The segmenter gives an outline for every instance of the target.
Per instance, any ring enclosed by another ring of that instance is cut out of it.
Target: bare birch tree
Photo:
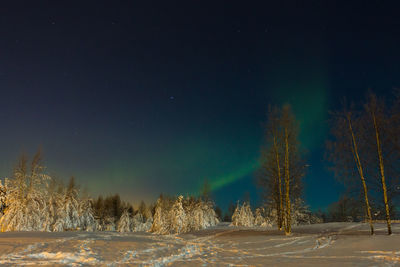
[[[291,235],[292,215],[292,208],[291,199],[299,199],[299,192],[301,185],[301,180],[304,175],[306,165],[304,163],[300,156],[298,137],[298,124],[291,109],[291,105],[285,105],[282,109],[281,125],[283,138],[284,154],[284,171],[285,175],[284,182],[285,191],[284,208],[284,219],[285,235]]]
[[[370,224],[371,234],[373,234],[373,216],[377,219],[384,218],[387,224],[388,234],[391,234],[391,219],[395,210],[393,203],[395,196],[396,184],[398,183],[400,154],[399,145],[399,128],[400,118],[399,111],[400,105],[399,96],[392,102],[386,102],[383,98],[379,98],[372,93],[369,93],[366,100],[363,105],[357,108],[353,105],[349,111],[345,109],[341,112],[335,113],[332,131],[334,138],[334,142],[328,142],[328,146],[331,151],[331,159],[334,164],[334,169],[337,177],[345,181],[346,186],[350,188],[357,179],[361,182],[363,194],[367,218]],[[390,103],[392,108],[388,109],[386,106],[386,103]]]
[[[382,132],[386,119],[383,100],[379,104],[376,95],[370,93],[368,96],[368,101],[365,105],[365,109],[369,114],[373,124],[373,126],[376,144],[376,150],[378,158],[379,173],[380,173],[382,189],[383,199],[385,209],[386,219],[388,232],[389,236],[392,232],[391,227],[390,213],[388,196],[388,192],[386,184],[385,170],[384,159],[382,148]]]
[[[266,144],[261,151],[261,156],[262,166],[258,181],[261,187],[264,188],[264,198],[268,201],[272,202],[273,206],[276,211],[276,222],[279,230],[282,230],[283,224],[283,197],[282,193],[281,162],[281,136],[279,135],[280,119],[280,110],[276,107],[269,106],[267,122],[265,125],[265,140]]]
[[[265,145],[262,149],[261,154],[261,158],[262,166],[258,181],[260,185],[264,190],[264,197],[267,202],[271,203],[276,212],[276,219],[277,225],[280,230],[284,229],[286,234],[291,234],[291,211],[292,207],[291,202],[301,196],[302,190],[301,180],[304,175],[305,165],[302,159],[297,138],[298,132],[298,126],[293,114],[289,105],[285,105],[282,109],[269,107],[268,120],[265,126]]]
[[[356,176],[356,172],[352,171],[355,164],[364,194],[364,202],[369,223],[371,236],[374,234],[374,228],[372,220],[370,201],[368,195],[368,190],[363,168],[363,164],[360,158],[359,145],[359,137],[354,129],[354,120],[352,111],[345,108],[342,112],[338,112],[334,114],[332,129],[332,133],[335,140],[327,144],[332,153],[330,158],[335,164],[336,175],[343,175],[346,180],[349,178]],[[354,160],[352,165],[350,157]],[[356,121],[356,125],[359,125],[359,121]]]

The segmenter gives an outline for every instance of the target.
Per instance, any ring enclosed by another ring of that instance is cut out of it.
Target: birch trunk
[[[291,232],[291,208],[289,190],[290,189],[289,182],[290,173],[289,170],[289,152],[288,133],[287,128],[285,128],[285,190],[286,201],[285,214],[285,234],[290,236]]]
[[[377,126],[375,113],[373,110],[371,113],[373,119],[375,131],[377,147],[377,149],[379,160],[379,165],[381,177],[384,201],[386,213],[386,217],[388,232],[389,235],[392,234],[390,216],[387,194],[387,189],[385,180],[384,167],[383,158],[380,140],[378,128]]]
[[[360,160],[356,141],[351,122],[351,119],[349,114],[347,114],[347,118],[349,126],[349,130],[351,134],[352,138],[352,150],[354,159],[356,163],[359,174],[361,179],[364,192],[365,202],[365,206],[366,204],[368,218],[370,226],[371,235],[375,234],[374,233],[374,228],[372,220],[371,209],[369,202],[368,196],[368,192],[367,187],[364,176],[363,171],[362,165]]]
[[[276,160],[278,176],[279,197],[279,205],[277,214],[278,218],[278,226],[279,230],[282,230],[283,218],[283,205],[282,192],[281,179],[280,164],[279,153],[276,141],[276,137],[274,135],[274,149]]]

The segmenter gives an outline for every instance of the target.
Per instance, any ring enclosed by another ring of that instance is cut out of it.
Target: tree
[[[229,203],[227,212],[225,213],[223,221],[227,222],[231,222],[231,219],[236,207],[232,201],[229,202]]]
[[[45,168],[42,164],[42,159],[41,153],[40,149],[34,156],[28,169],[28,160],[23,154],[14,170],[12,178],[5,181],[5,187],[7,188],[6,209],[4,210],[4,214],[0,219],[0,226],[2,231],[42,231],[47,229],[46,220],[45,220],[48,216],[48,212],[46,200],[46,188],[47,182],[50,178],[45,172]]]
[[[155,208],[155,212],[150,231],[151,232],[159,234],[184,233],[190,231],[203,229],[212,226],[216,225],[219,221],[213,207],[213,203],[209,201],[207,202],[202,200],[202,198],[188,197],[184,198],[181,196],[174,198],[165,197],[161,195],[158,199]]]
[[[198,230],[213,226],[219,223],[219,220],[214,208],[214,203],[211,201],[205,201],[201,198],[188,197],[184,200],[183,204],[188,222],[187,231]]]
[[[177,233],[186,232],[187,226],[187,216],[182,204],[183,198],[183,196],[178,196],[169,213],[169,218],[172,228],[172,232]]]
[[[169,233],[167,218],[167,213],[169,209],[170,204],[169,198],[164,198],[163,194],[162,196],[161,194],[157,201],[155,207],[155,212],[153,218],[153,223],[151,227],[150,232],[156,233],[159,234],[165,234]]]
[[[400,203],[400,88],[397,88],[394,93],[394,100],[390,107],[390,113],[388,121],[388,125],[390,126],[386,135],[389,144],[385,147],[390,147],[393,152],[389,159],[391,163],[389,166],[387,163],[387,155],[385,159],[386,163],[386,169],[389,173],[393,180],[388,186],[393,188],[393,190],[389,190],[390,198],[389,198],[392,202],[393,206],[397,207],[397,211],[394,207],[389,213],[393,216],[393,218],[397,215],[394,213],[399,211]]]
[[[53,231],[53,227],[58,217],[57,210],[57,206],[59,202],[59,200],[61,196],[59,193],[58,189],[61,185],[59,181],[52,177],[49,182],[47,188],[47,216],[45,220],[46,227],[46,231]]]
[[[142,214],[144,217],[145,215],[147,210],[146,205],[144,202],[145,201],[141,201],[138,208],[138,212]]]
[[[265,209],[261,207],[259,209],[258,207],[255,211],[254,217],[255,217],[254,221],[254,225],[257,226],[265,227],[266,226],[272,226],[272,225],[269,221],[265,216]]]
[[[103,230],[115,230],[118,222],[124,210],[128,209],[132,214],[133,212],[132,206],[127,203],[123,202],[118,194],[114,194],[116,195],[109,196],[104,199],[100,195],[94,204],[94,214],[95,218],[99,221],[99,228]]]
[[[219,206],[215,206],[215,209],[214,210],[219,220],[222,220],[222,211],[220,207]]]
[[[301,197],[302,189],[302,179],[305,173],[305,164],[302,158],[302,153],[299,148],[298,135],[298,124],[291,110],[290,105],[285,105],[280,109],[276,107],[273,108],[269,107],[268,120],[265,126],[265,144],[262,149],[261,154],[261,169],[259,175],[258,183],[264,189],[264,200],[267,205],[271,205],[276,212],[277,225],[280,230],[284,229],[288,236],[291,232],[291,210],[292,208],[291,201]]]
[[[147,221],[148,220],[152,218],[151,206],[147,207],[144,201],[141,201],[139,206],[138,209],[138,213],[140,213],[143,217],[143,219]]]
[[[241,226],[250,227],[254,226],[254,221],[255,219],[253,214],[249,202],[244,202],[240,207],[239,202],[238,202],[235,210],[232,216],[232,221],[231,225],[234,226]]]
[[[347,195],[343,195],[337,202],[331,204],[328,208],[328,220],[334,222],[347,222],[360,221],[357,219],[361,216],[363,212],[360,208],[360,200],[358,199],[351,198]]]
[[[211,186],[208,181],[209,180],[205,179],[203,185],[201,192],[201,195],[204,200],[207,201],[210,199],[211,187]]]
[[[291,145],[289,150],[289,135],[293,134],[294,129],[292,129],[294,120],[289,106],[283,106],[282,115],[282,122],[284,130],[285,161],[284,160],[285,180],[285,209],[284,218],[285,234],[291,234],[291,214],[290,191],[290,160],[289,162],[290,153],[293,149]]]
[[[372,219],[370,201],[368,195],[368,189],[364,173],[364,164],[360,156],[360,142],[364,147],[366,143],[362,139],[362,120],[359,116],[354,119],[354,113],[344,107],[343,111],[334,113],[332,129],[331,131],[335,141],[328,142],[328,148],[331,152],[330,159],[335,164],[334,168],[336,176],[342,179],[345,177],[355,177],[354,166],[355,166],[360,179],[364,197],[364,202],[367,213],[368,222],[369,222],[371,235],[375,234]],[[365,148],[361,147],[361,151],[365,151],[364,154],[366,154]],[[351,163],[353,159],[354,164]]]
[[[2,182],[0,179],[0,215],[3,215],[5,210],[7,206],[6,207],[7,190],[6,186],[2,184]]]
[[[335,113],[334,122],[332,129],[334,141],[328,143],[328,147],[331,151],[330,158],[334,164],[335,173],[338,178],[344,181],[350,193],[354,187],[355,177],[359,177],[362,187],[365,209],[372,233],[373,235],[372,215],[378,216],[385,214],[384,219],[385,217],[389,235],[391,232],[391,224],[390,220],[395,210],[393,202],[395,195],[395,185],[400,181],[398,177],[400,173],[399,164],[400,157],[398,146],[399,139],[398,135],[399,129],[400,115],[398,115],[399,107],[399,97],[395,98],[395,101],[390,102],[391,109],[386,108],[386,101],[370,92],[367,97],[365,102],[358,106],[352,105],[348,111],[345,107],[340,113]]]
[[[95,220],[97,221],[99,225],[98,224],[99,230],[100,230],[104,224],[105,215],[104,200],[102,196],[101,195],[96,199],[98,200],[93,201],[93,211]]]
[[[273,202],[277,213],[277,226],[281,231],[283,224],[283,196],[282,192],[281,157],[282,152],[281,149],[281,135],[279,134],[280,128],[280,110],[276,107],[269,106],[268,115],[268,120],[265,126],[265,135],[266,147],[262,151],[262,171],[258,181],[261,186],[264,190],[264,198]]]
[[[94,213],[92,205],[92,201],[89,196],[85,189],[85,191],[82,194],[79,201],[79,208],[80,226],[82,230],[89,231],[93,231],[97,229],[97,226],[96,221],[94,217]]]
[[[117,231],[120,232],[132,232],[132,227],[133,229],[132,223],[133,225],[131,215],[128,211],[129,210],[125,210],[122,214],[120,219],[117,225]]]
[[[384,102],[382,100],[379,105],[376,95],[370,93],[368,97],[368,101],[369,100],[365,106],[366,111],[368,112],[371,117],[373,124],[374,134],[375,132],[376,147],[379,163],[379,171],[381,178],[383,198],[385,208],[388,233],[390,235],[392,232],[391,227],[390,212],[388,196],[388,192],[386,184],[385,171],[384,158],[382,148],[382,136],[383,128],[386,126],[384,125],[387,120],[384,108],[385,108]]]
[[[78,189],[75,182],[75,178],[71,177],[68,184],[67,188],[64,189],[60,198],[59,199],[57,212],[58,218],[54,226],[54,231],[75,230],[80,226],[79,206]]]

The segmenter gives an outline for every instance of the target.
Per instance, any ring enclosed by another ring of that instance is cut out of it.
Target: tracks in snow
[[[27,265],[35,264],[36,265],[47,265],[62,264],[78,266],[83,265],[90,265],[95,264],[101,261],[95,253],[94,254],[89,245],[93,240],[79,240],[83,236],[77,235],[77,236],[58,239],[46,242],[37,242],[28,246],[20,252],[0,256],[0,265],[4,266]],[[73,251],[67,251],[72,248],[67,243],[78,243],[76,246],[72,247]],[[64,248],[64,250],[59,250]]]
[[[400,252],[381,253],[372,249],[366,249],[362,252],[354,251],[345,255],[336,253],[331,249],[324,253],[317,252],[326,249],[336,242],[336,235],[342,232],[351,231],[356,227],[352,225],[335,231],[288,236],[272,235],[267,231],[261,231],[257,233],[251,229],[228,228],[195,233],[201,236],[187,235],[162,236],[143,233],[128,233],[124,234],[112,232],[86,233],[80,233],[74,232],[63,234],[67,238],[48,239],[44,242],[38,242],[28,245],[26,240],[22,241],[25,245],[13,246],[20,251],[7,255],[0,255],[0,265],[4,266],[27,265],[58,265],[81,266],[159,266],[187,264],[199,266],[204,264],[209,265],[254,265],[254,262],[273,262],[277,259],[294,260],[300,259],[327,260],[331,259],[342,260],[354,260],[359,259],[368,262],[400,262]],[[334,248],[350,244],[340,240]],[[10,240],[11,248],[13,243]]]
[[[57,239],[53,241],[43,242],[39,242],[29,245],[20,252],[7,255],[0,256],[0,264],[5,266],[24,265],[32,264],[39,265],[49,265],[60,264],[62,265],[85,266],[89,265],[96,266],[100,264],[112,266],[116,265],[129,264],[152,266],[162,266],[169,265],[175,262],[189,261],[195,261],[199,263],[211,263],[219,261],[227,262],[238,259],[242,259],[258,257],[267,257],[290,254],[303,253],[309,251],[326,247],[331,243],[330,239],[325,240],[320,238],[316,240],[315,246],[311,246],[312,241],[308,240],[304,237],[290,237],[288,242],[273,244],[267,244],[271,242],[284,241],[275,239],[257,242],[256,246],[252,248],[252,242],[246,242],[247,248],[242,248],[240,243],[228,242],[221,242],[219,237],[228,235],[232,232],[239,231],[236,229],[228,229],[230,230],[202,237],[194,238],[175,236],[160,236],[150,235],[145,237],[148,239],[150,248],[133,250],[120,251],[121,257],[112,261],[108,261],[102,258],[102,247],[96,247],[97,253],[93,251],[93,247],[96,240],[106,240],[110,242],[113,236],[121,236],[114,233],[105,233],[100,235],[92,234],[79,234],[72,237]],[[259,252],[266,251],[272,248],[278,249],[284,247],[289,248],[300,244],[304,245],[308,243],[308,247],[302,250],[281,252],[265,254]]]

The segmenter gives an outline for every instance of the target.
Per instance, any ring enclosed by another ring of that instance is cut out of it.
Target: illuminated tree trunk
[[[367,213],[370,226],[371,235],[375,234],[374,233],[374,228],[372,220],[371,212],[371,208],[369,203],[367,186],[365,180],[363,172],[363,170],[359,156],[357,145],[356,141],[351,122],[351,119],[349,114],[347,114],[347,118],[349,126],[349,130],[351,134],[352,138],[352,150],[355,162],[356,162],[357,168],[362,182],[364,193],[365,200],[365,204],[367,209]]]
[[[389,206],[388,204],[387,191],[385,179],[384,169],[383,158],[380,140],[378,128],[377,126],[375,113],[373,110],[371,113],[373,119],[375,131],[377,147],[378,154],[379,160],[379,165],[381,177],[382,187],[383,189],[384,201],[386,213],[386,217],[388,232],[389,235],[392,234],[390,216]]]
[[[278,177],[279,197],[279,206],[277,210],[278,222],[278,226],[279,230],[282,230],[283,218],[283,203],[282,192],[281,179],[280,164],[279,153],[276,141],[276,137],[274,135],[274,149],[276,160]]]
[[[291,232],[292,211],[291,200],[300,197],[302,189],[301,180],[304,175],[304,163],[301,158],[301,154],[299,150],[299,144],[297,140],[298,132],[298,124],[291,110],[290,105],[284,105],[281,109],[275,108],[273,109],[269,108],[268,121],[266,125],[266,132],[267,149],[262,155],[263,168],[259,178],[260,185],[264,187],[268,205],[273,205],[273,211],[275,212],[277,225],[280,230],[284,230],[288,236]]]
[[[286,127],[285,130],[285,200],[286,204],[285,211],[285,234],[290,236],[291,232],[291,208],[289,190],[290,189],[289,184],[289,179],[290,175],[289,168],[289,151],[288,132]]]

